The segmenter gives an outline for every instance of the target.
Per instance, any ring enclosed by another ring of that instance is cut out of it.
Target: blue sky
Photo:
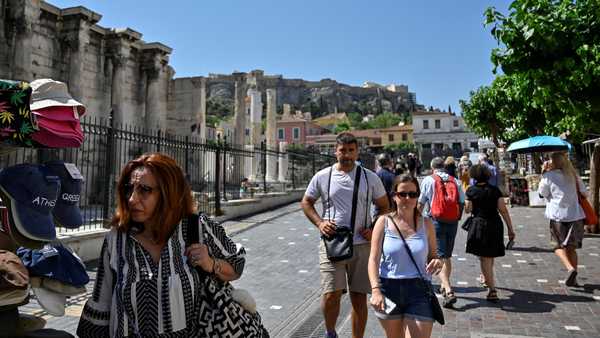
[[[418,103],[445,109],[450,105],[457,112],[459,99],[467,99],[471,90],[490,83],[493,78],[490,52],[496,45],[487,28],[483,26],[483,11],[490,5],[506,12],[510,0],[382,0],[378,1],[338,0],[305,0],[299,1],[277,0],[222,0],[218,1],[198,0],[144,1],[122,0],[48,0],[54,5],[62,8],[82,5],[102,15],[99,25],[106,27],[129,27],[143,34],[143,39],[148,42],[158,41],[174,49],[170,62],[176,71],[176,77],[182,77],[263,69],[266,74],[281,74],[286,78],[302,78],[308,80],[331,78],[350,85],[361,85],[365,80],[385,84],[394,83],[408,85],[410,91],[416,92]]]

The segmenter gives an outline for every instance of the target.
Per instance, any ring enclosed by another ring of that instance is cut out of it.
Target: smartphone
[[[509,240],[506,245],[506,250],[511,250],[513,248],[514,244],[514,240]]]
[[[384,308],[384,312],[387,314],[391,314],[392,311],[396,308],[396,304],[390,299],[386,297],[384,299],[384,303],[385,307]]]

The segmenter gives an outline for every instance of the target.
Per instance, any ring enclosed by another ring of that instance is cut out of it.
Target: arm
[[[378,311],[384,311],[385,306],[383,294],[381,293],[379,279],[379,267],[382,251],[382,243],[384,236],[384,229],[385,217],[380,217],[377,221],[373,229],[370,253],[368,263],[368,273],[369,279],[372,289],[371,305]]]
[[[511,218],[503,198],[499,198],[497,204],[497,205],[499,212],[503,219],[507,227],[509,239],[514,241],[515,235]]]
[[[580,189],[578,189],[581,194],[587,198],[589,197],[589,195],[584,183],[581,177],[577,176],[578,188]]]
[[[437,243],[435,231],[434,226],[430,218],[424,218],[424,226],[426,227],[428,244],[429,249],[428,258],[428,263],[426,267],[426,271],[431,274],[437,274],[442,269],[443,263],[437,254]]]
[[[538,194],[549,201],[551,198],[550,184],[546,176],[544,175],[540,181],[538,188]]]
[[[314,207],[316,201],[311,197],[305,195],[301,202],[301,206],[306,217],[320,230],[321,234],[326,235],[333,235],[335,232],[335,220],[323,220],[319,215]]]
[[[390,212],[389,201],[387,195],[385,195],[381,197],[374,200],[374,202],[377,207],[378,212],[376,216],[377,217],[384,215]]]
[[[112,295],[116,277],[114,272],[110,266],[110,237],[117,234],[111,231],[107,235],[104,240],[100,254],[100,260],[93,292],[92,297],[86,301],[77,329],[77,335],[84,338],[103,337],[110,337],[109,327],[112,305]]]

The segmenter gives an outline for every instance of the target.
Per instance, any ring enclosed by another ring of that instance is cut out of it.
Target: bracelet
[[[375,286],[371,288],[372,290],[377,289],[381,289],[381,287],[382,286],[379,285]]]

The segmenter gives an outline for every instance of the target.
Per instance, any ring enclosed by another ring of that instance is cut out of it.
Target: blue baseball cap
[[[84,264],[79,257],[68,248],[58,243],[53,243],[45,245],[42,249],[34,250],[22,247],[18,248],[16,253],[28,270],[31,277],[44,277],[57,280],[68,285],[79,287],[84,286],[90,281]]]
[[[9,206],[9,211],[12,215],[14,221],[14,225],[21,234],[31,239],[39,241],[52,241],[56,239],[56,232],[52,217],[52,209],[54,208],[60,189],[60,179],[56,176],[47,176],[41,169],[39,165],[25,164],[18,165],[6,168],[0,171],[0,189],[5,197],[10,200]]]
[[[60,192],[58,196],[56,204],[52,211],[56,225],[61,227],[73,229],[80,227],[83,223],[83,218],[80,210],[78,206],[81,194],[82,179],[75,179],[69,172],[63,161],[51,161],[45,163],[44,166],[43,171],[50,175],[57,176],[60,180]]]

